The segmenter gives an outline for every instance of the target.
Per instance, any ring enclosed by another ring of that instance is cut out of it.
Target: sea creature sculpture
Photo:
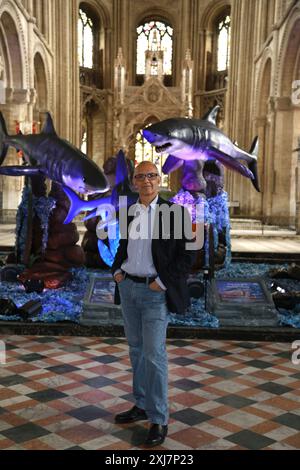
[[[55,130],[52,119],[48,112],[45,124],[40,134],[18,135],[8,135],[5,122],[2,113],[0,113],[0,165],[2,165],[10,146],[15,148],[23,153],[26,163],[26,165],[0,166],[0,174],[12,176],[31,176],[41,174],[53,181],[61,184],[71,190],[87,195],[97,193],[102,193],[108,191],[109,186],[104,174],[98,166],[80,150],[67,141],[59,138]]]
[[[258,137],[255,137],[249,153],[241,149],[226,136],[216,125],[216,118],[220,107],[218,105],[213,108],[200,119],[177,118],[173,118],[158,122],[150,126],[143,130],[143,135],[150,144],[154,145],[158,153],[163,153],[167,152],[169,155],[163,167],[163,172],[167,174],[182,166],[185,161],[202,160],[216,160],[228,168],[236,171],[246,177],[250,178],[256,190],[259,191],[258,175],[257,168],[258,142]],[[239,160],[246,162],[248,167],[241,163]]]
[[[70,208],[64,223],[66,224],[72,221],[74,217],[83,211],[90,211],[88,215],[82,220],[87,220],[98,215],[102,217],[102,222],[98,228],[99,230],[109,223],[112,225],[116,222],[115,214],[107,214],[109,207],[114,208],[114,212],[118,212],[120,208],[120,201],[124,203],[126,206],[136,202],[138,195],[131,190],[128,178],[128,172],[126,160],[124,153],[121,149],[117,155],[116,183],[112,191],[111,195],[87,201],[82,200],[74,191],[67,187],[63,187],[64,191],[67,195],[70,201]],[[120,196],[126,196],[126,199],[120,199]]]

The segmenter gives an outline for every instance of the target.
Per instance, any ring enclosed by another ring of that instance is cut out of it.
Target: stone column
[[[182,61],[184,60],[185,54],[187,49],[191,49],[193,55],[193,34],[194,30],[193,17],[192,13],[194,10],[193,0],[181,0],[180,8],[178,17],[177,22],[177,29],[175,24],[173,26],[174,30],[173,37],[173,45],[174,49],[173,58],[173,86],[180,86],[181,79]]]
[[[26,8],[30,16],[32,16],[33,12],[33,0],[27,0],[26,4]]]
[[[232,26],[231,35],[231,47],[229,77],[228,88],[226,99],[226,109],[225,126],[224,131],[232,140],[236,140],[241,148],[248,151],[254,136],[254,132],[251,124],[252,112],[251,104],[252,102],[252,92],[254,80],[254,61],[255,29],[253,26],[255,23],[255,13],[254,2],[247,0],[232,0],[231,21]],[[226,190],[229,191],[231,200],[238,200],[240,204],[242,215],[250,215],[250,195],[254,190],[251,182],[237,174],[231,175],[226,171]]]
[[[295,212],[295,220],[296,230],[297,234],[300,234],[300,108],[296,107],[294,110],[294,136],[295,136],[294,140],[296,144],[297,151],[293,150],[293,157],[295,161],[295,200],[296,198],[295,205],[296,205]]]
[[[260,14],[259,17],[259,21],[260,41],[260,45],[262,45],[265,41],[267,36],[267,32],[268,12],[268,2],[262,2],[259,0],[260,4],[261,4],[259,10]]]
[[[296,156],[293,152],[294,130],[293,114],[290,97],[282,97],[276,99],[275,104],[276,117],[274,135],[274,149],[277,149],[271,157],[274,162],[274,168],[276,176],[276,191],[272,197],[272,218],[283,225],[289,224],[295,216],[295,171],[296,165],[293,161]]]
[[[118,53],[119,47],[122,47],[123,53],[127,61],[133,51],[133,46],[135,52],[134,34],[131,36],[130,26],[132,22],[130,20],[130,2],[127,0],[113,0],[113,35],[111,30],[110,32],[110,36],[106,42],[106,47],[111,44],[107,66],[109,69],[109,82],[107,82],[106,88],[113,88],[113,78],[114,74],[113,65]],[[130,71],[130,80],[132,80],[131,75],[133,71],[133,64],[130,60],[132,67]]]
[[[48,41],[48,32],[49,14],[49,2],[43,2],[41,9],[41,31],[47,41]]]
[[[42,9],[41,0],[36,0],[36,15],[37,25],[38,29],[42,32]]]
[[[113,68],[112,63],[113,65],[112,52],[112,37],[113,37],[111,28],[106,28],[105,31],[105,42],[104,61],[104,89],[111,88],[112,88],[113,80]]]
[[[24,181],[24,177],[1,176],[0,191],[3,191],[2,214],[5,218],[13,220],[19,203]],[[16,134],[16,120],[20,120],[27,119],[27,95],[24,90],[23,94],[19,91],[18,93],[10,95],[5,105],[1,105],[1,110],[3,113],[7,128],[9,134]],[[4,163],[6,165],[21,165],[20,160],[14,148],[10,147]]]
[[[295,222],[296,228],[296,232],[299,236],[300,232],[300,149],[298,151],[297,161],[296,174],[296,217]],[[300,148],[300,140],[300,138],[298,142]]]
[[[56,128],[59,135],[69,140],[74,144],[80,146],[80,104],[79,73],[77,41],[78,1],[79,0],[55,0],[55,19],[54,56],[55,60],[54,75],[56,80],[55,119]]]
[[[181,61],[180,59],[181,64],[185,56],[186,50],[191,48],[191,44],[192,40],[191,37],[192,33],[191,16],[191,0],[182,0],[181,13],[181,32],[182,30],[181,39],[180,55]]]

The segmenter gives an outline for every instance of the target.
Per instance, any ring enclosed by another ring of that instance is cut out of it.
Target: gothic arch
[[[82,108],[83,112],[82,114],[84,114],[84,111],[86,107],[89,103],[93,102],[98,105],[99,109],[100,111],[100,108],[104,116],[107,116],[107,112],[105,98],[98,97],[98,96],[94,94],[89,94],[85,99],[82,104]]]
[[[227,0],[212,0],[205,9],[201,19],[200,26],[200,30],[205,30],[212,31],[213,29],[215,19],[225,10],[230,8],[231,6],[231,2]]]
[[[138,115],[132,120],[128,123],[125,129],[126,143],[128,149],[132,143],[133,142],[135,142],[136,134],[137,132],[151,122],[157,122],[162,120],[166,118],[159,113],[153,114],[151,114],[150,114],[146,112]]]
[[[161,8],[145,8],[145,10],[138,15],[135,19],[134,26],[135,30],[141,24],[154,18],[159,21],[163,21],[168,23],[174,28],[172,29],[176,29],[177,25],[177,19],[169,12]]]
[[[86,133],[86,154],[91,158],[99,165],[103,163],[103,156],[102,151],[99,147],[99,139],[100,127],[102,129],[104,141],[107,128],[107,103],[105,99],[105,95],[98,95],[95,93],[91,93],[82,97],[80,126],[81,144],[84,133]]]
[[[47,78],[45,64],[41,55],[38,51],[34,57],[34,86],[37,93],[37,100],[35,106],[35,112],[39,113],[48,111],[48,100],[49,92],[47,84]]]
[[[5,89],[6,88],[12,88],[13,84],[12,79],[12,75],[11,64],[9,54],[8,46],[6,38],[5,33],[3,30],[1,23],[0,24],[0,47],[1,65],[3,68],[2,73],[2,77],[1,77],[4,82]]]
[[[144,121],[143,126],[147,126],[147,125],[152,123],[159,122],[159,120],[160,120],[158,116],[154,114],[150,114],[152,115],[148,115],[146,119]]]
[[[135,160],[135,148],[137,133],[146,126],[152,123],[157,122],[165,118],[162,114],[158,113],[155,110],[155,113],[148,113],[150,112],[141,113],[138,115],[128,123],[125,129],[125,144],[128,155],[130,159]]]
[[[20,43],[15,23],[11,15],[5,10],[0,17],[2,34],[4,35],[7,54],[7,58],[9,65],[9,72],[10,82],[9,84],[11,88],[19,89],[23,88],[23,74],[22,57]]]
[[[29,65],[26,44],[22,23],[14,1],[6,0],[0,5],[0,25],[1,23],[5,36],[8,31],[11,36],[9,40],[7,38],[8,52],[10,57],[11,81],[12,88],[29,88]]]
[[[38,56],[40,60],[40,64],[44,73],[45,86],[47,93],[47,101],[46,103],[47,107],[47,111],[51,111],[53,103],[52,102],[52,97],[53,93],[52,92],[51,85],[53,81],[51,78],[51,74],[50,70],[52,69],[52,66],[46,52],[41,43],[37,43],[35,46],[33,53],[34,60],[36,59],[36,56]],[[35,62],[34,61],[34,66],[35,66]]]
[[[263,59],[258,77],[256,89],[255,102],[255,114],[257,117],[266,116],[268,109],[268,101],[270,97],[271,91],[272,67],[272,62],[270,52],[271,51],[267,50]]]
[[[293,79],[297,78],[293,75],[296,72],[294,68],[299,50],[300,22],[300,6],[299,4],[291,11],[283,36],[279,52],[277,74],[276,72],[275,91],[277,96],[291,96],[291,87]]]
[[[230,0],[218,0],[216,1],[211,1],[207,6],[201,18],[200,25],[200,48],[199,57],[197,60],[196,85],[197,89],[211,91],[209,90],[226,88],[227,84],[227,72],[219,73],[217,70],[217,41],[216,24],[223,14],[229,13],[231,6]]]
[[[79,1],[79,5],[84,4],[90,6],[99,17],[102,26],[106,29],[110,29],[111,27],[111,20],[109,12],[107,8],[104,4],[104,3],[98,0],[81,0],[83,1]]]
[[[276,127],[274,131],[276,140],[275,155],[278,179],[277,186],[278,196],[274,200],[274,209],[275,203],[282,204],[282,200],[286,201],[286,216],[290,221],[295,220],[296,206],[297,153],[292,151],[297,145],[297,141],[299,134],[300,110],[299,106],[294,106],[291,99],[292,93],[292,81],[298,79],[299,67],[299,59],[300,49],[299,45],[300,27],[300,6],[298,1],[297,4],[291,11],[287,18],[280,46],[276,71],[276,96],[278,104],[275,109],[276,113]]]
[[[111,20],[109,12],[103,2],[95,0],[83,0],[78,2],[78,8],[82,8],[94,22],[93,34],[94,38],[93,55],[93,71],[92,85],[88,74],[86,78],[84,71],[82,76],[83,80],[81,78],[81,84],[90,86],[94,85],[98,88],[106,88],[108,83],[111,72],[110,54],[111,46],[110,34],[111,32]]]
[[[177,19],[169,12],[161,8],[153,8],[149,9],[147,6],[144,11],[137,15],[133,23],[133,27],[131,36],[132,38],[132,43],[134,46],[132,49],[132,75],[135,82],[136,76],[137,54],[136,38],[137,40],[137,27],[143,24],[148,21],[160,21],[169,25],[173,28],[172,51],[172,76],[176,76],[176,68],[175,68],[177,52],[176,43],[176,35],[178,31]]]
[[[292,81],[296,79],[295,72],[295,67],[297,56],[299,52],[300,22],[300,16],[295,22],[290,32],[286,46],[285,51],[281,65],[280,76],[280,96],[290,96],[292,87]]]

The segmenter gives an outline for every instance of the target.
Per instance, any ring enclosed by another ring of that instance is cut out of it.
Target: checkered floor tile
[[[43,449],[47,450],[80,449],[103,449],[107,450],[142,449],[147,432],[147,422],[141,422],[130,425],[118,425],[114,423],[114,415],[131,407],[131,373],[126,340],[114,338],[56,337],[36,337],[14,336],[9,338],[0,337],[6,347],[6,364],[0,364],[0,449]],[[168,340],[170,419],[168,436],[162,446],[155,449],[178,450],[211,449],[300,449],[300,366],[291,362],[292,351],[290,344],[192,340]]]

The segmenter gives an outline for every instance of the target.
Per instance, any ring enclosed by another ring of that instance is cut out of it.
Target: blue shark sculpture
[[[154,124],[143,130],[143,135],[149,143],[156,147],[156,151],[160,153],[167,152],[169,155],[163,167],[163,172],[167,174],[183,165],[184,161],[199,160],[216,160],[230,169],[238,172],[244,176],[250,178],[256,190],[259,191],[258,175],[257,170],[258,140],[257,136],[254,140],[249,153],[241,149],[230,140],[216,125],[216,118],[220,107],[217,105],[204,115],[202,119],[174,118],[168,119]],[[248,167],[241,163],[239,160],[246,162]]]
[[[117,221],[116,223],[116,227],[115,236],[111,238],[108,238],[108,246],[103,240],[99,239],[98,238],[97,246],[98,244],[98,249],[100,256],[107,265],[111,267],[113,263],[119,246],[120,236],[119,225]]]
[[[47,118],[44,126],[40,134],[18,135],[9,136],[7,132],[5,121],[2,114],[0,112],[0,165],[2,165],[8,150],[10,146],[22,151],[25,157],[27,165],[13,166],[0,166],[0,174],[12,176],[31,176],[41,174],[50,179],[82,194],[87,194],[102,193],[108,191],[109,187],[105,176],[98,166],[82,152],[67,141],[59,138],[54,127],[51,115],[47,112]]]

